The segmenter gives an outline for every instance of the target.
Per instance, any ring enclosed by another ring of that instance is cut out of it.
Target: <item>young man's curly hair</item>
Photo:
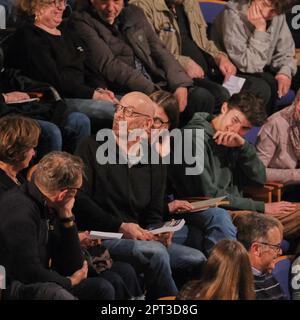
[[[258,97],[252,93],[248,92],[240,92],[240,93],[232,95],[228,102],[228,109],[237,109],[241,111],[246,117],[249,122],[254,126],[261,126],[265,121],[267,117],[265,106],[262,99]]]

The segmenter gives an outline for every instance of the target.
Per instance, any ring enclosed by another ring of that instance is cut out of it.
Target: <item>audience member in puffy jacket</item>
[[[70,31],[78,34],[88,52],[87,63],[91,69],[102,73],[108,82],[109,86],[121,94],[125,92],[138,91],[149,94],[160,88],[174,93],[179,103],[182,121],[186,120],[196,111],[202,111],[211,112],[214,106],[214,97],[205,89],[194,85],[192,80],[156,35],[141,9],[133,5],[124,4],[124,0],[116,1],[94,1],[84,0],[77,3],[81,6],[80,12],[74,12],[71,18]]]

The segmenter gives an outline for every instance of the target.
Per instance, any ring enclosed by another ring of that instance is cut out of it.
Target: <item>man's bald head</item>
[[[135,111],[150,117],[153,118],[153,117],[155,113],[155,105],[153,101],[146,95],[144,93],[138,92],[132,92],[123,96],[121,100],[120,101],[120,105],[124,106],[125,107],[132,107]]]

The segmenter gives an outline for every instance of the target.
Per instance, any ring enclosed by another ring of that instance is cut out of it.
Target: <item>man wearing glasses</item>
[[[280,300],[287,299],[282,290],[278,282],[271,273],[275,266],[276,258],[282,254],[281,245],[283,234],[283,227],[279,220],[271,216],[255,213],[250,213],[239,217],[237,221],[237,226],[238,230],[237,239],[244,245],[248,252],[253,271],[255,287],[256,297],[257,300]]]
[[[179,244],[171,243],[171,235],[158,239],[147,229],[150,225],[163,222],[164,202],[164,195],[166,183],[166,168],[160,164],[147,163],[143,162],[142,154],[146,154],[145,149],[139,145],[149,141],[150,132],[154,124],[155,106],[151,99],[143,93],[133,92],[124,96],[118,105],[114,116],[113,127],[114,140],[116,144],[116,159],[121,159],[116,163],[99,164],[99,154],[105,142],[99,143],[91,138],[81,144],[77,149],[77,153],[84,161],[87,175],[84,183],[85,191],[99,207],[92,218],[92,210],[87,210],[87,205],[79,204],[77,221],[86,220],[79,228],[123,233],[123,238],[119,240],[105,240],[104,242],[111,254],[129,262],[138,260],[139,264],[143,263],[147,294],[147,298],[154,299],[164,295],[177,295],[177,288],[173,279],[171,268],[184,270],[184,274],[189,274],[195,276],[199,275],[202,264],[206,259],[202,252],[196,249]],[[133,130],[143,130],[143,137],[137,137],[133,142],[129,137],[133,132]],[[106,221],[103,217],[101,210],[105,211]],[[161,240],[162,243],[152,240]],[[161,119],[164,123],[167,119]],[[155,120],[157,126],[159,120]],[[124,123],[127,127],[124,131]],[[107,146],[112,147],[112,143]]]

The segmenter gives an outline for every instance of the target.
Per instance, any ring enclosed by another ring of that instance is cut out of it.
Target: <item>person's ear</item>
[[[60,191],[59,192],[57,195],[57,201],[62,201],[65,197],[68,191],[69,190],[65,189]]]
[[[154,123],[152,118],[147,118],[144,124],[144,128],[149,135],[151,132],[152,127],[153,129],[153,123]]]
[[[251,245],[251,249],[250,249],[251,251],[254,255],[259,257],[261,254],[261,252],[260,247],[258,243],[254,243]]]
[[[228,103],[226,102],[224,102],[221,107],[221,114],[223,115],[227,113],[229,108],[228,107]]]

